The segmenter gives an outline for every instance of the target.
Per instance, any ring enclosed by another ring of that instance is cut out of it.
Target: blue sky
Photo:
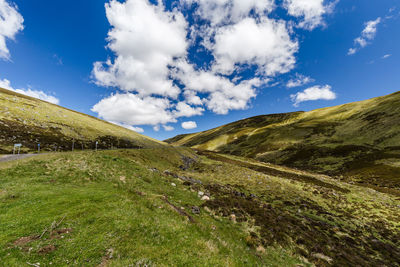
[[[400,90],[400,7],[394,1],[337,1],[309,0],[310,6],[304,5],[305,0],[250,0],[246,2],[235,0],[195,0],[158,2],[143,0],[113,1],[86,0],[82,1],[40,1],[0,0],[0,85],[55,102],[63,106],[136,129],[154,138],[163,139],[179,134],[208,129],[243,118],[263,114],[308,110],[376,97]],[[3,39],[6,46],[1,45]]]

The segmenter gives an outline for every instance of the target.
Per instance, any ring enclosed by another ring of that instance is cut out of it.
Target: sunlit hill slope
[[[94,148],[97,140],[99,149],[113,148],[128,148],[141,147],[158,146],[162,143],[119,126],[104,121],[82,113],[77,112],[43,101],[0,88],[0,153],[9,153],[13,148],[13,144],[17,143],[21,143],[24,152],[32,151],[36,151],[39,142],[42,150],[56,150],[60,151],[71,150],[73,144],[76,149],[87,149]]]
[[[182,145],[204,150],[209,150],[254,158],[258,160],[331,175],[350,182],[377,188],[381,190],[399,190],[400,186],[400,91],[389,95],[353,103],[306,112],[299,112],[258,116],[231,123],[211,130],[193,134],[177,136],[165,141],[177,145]]]

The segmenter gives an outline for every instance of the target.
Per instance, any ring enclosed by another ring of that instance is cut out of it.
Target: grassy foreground
[[[4,266],[26,266],[30,264],[44,266],[309,266],[398,266],[400,257],[400,201],[389,195],[366,188],[351,185],[322,176],[249,160],[244,158],[205,153],[195,154],[191,149],[166,147],[153,149],[68,153],[45,155],[16,162],[0,163],[0,257]]]
[[[258,252],[246,244],[246,234],[241,225],[232,223],[227,219],[215,219],[202,209],[198,215],[192,213],[192,207],[203,204],[196,191],[192,191],[176,178],[164,175],[163,170],[177,171],[182,164],[182,157],[194,157],[192,153],[187,150],[165,149],[68,153],[41,156],[37,158],[0,165],[0,257],[4,266],[28,266],[27,263],[43,266],[172,266],[211,266],[268,265],[272,266],[285,265],[293,266],[301,262],[284,249],[272,247],[266,251]],[[183,212],[178,213],[174,206]],[[190,223],[189,216],[195,221]]]

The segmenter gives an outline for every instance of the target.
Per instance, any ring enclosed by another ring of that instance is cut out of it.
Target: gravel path
[[[39,155],[37,154],[21,154],[19,155],[8,155],[0,156],[0,162],[5,162],[17,160],[31,157]]]

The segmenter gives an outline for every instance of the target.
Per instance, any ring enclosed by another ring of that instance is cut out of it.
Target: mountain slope
[[[21,143],[25,152],[32,151],[36,151],[39,142],[42,150],[71,150],[73,142],[76,149],[88,148],[95,148],[95,141],[99,142],[98,148],[102,149],[116,147],[127,148],[157,146],[163,143],[135,132],[90,116],[61,107],[35,98],[33,98],[0,88],[0,153],[9,153],[13,148],[13,144],[17,143]]]
[[[400,91],[393,94],[368,100],[306,112],[299,112],[259,116],[239,121],[203,132],[175,137],[165,141],[177,145],[182,145],[204,150],[208,150],[254,158],[258,160],[336,176],[352,182],[378,188],[382,190],[386,188],[400,190]]]

